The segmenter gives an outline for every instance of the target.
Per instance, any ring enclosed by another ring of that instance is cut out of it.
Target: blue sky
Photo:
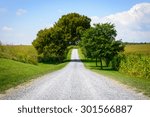
[[[86,15],[92,19],[92,23],[97,23],[110,22],[115,23],[118,34],[117,38],[120,39],[120,37],[123,41],[136,42],[150,42],[150,0],[0,0],[0,40],[5,44],[31,44],[36,37],[37,32],[42,29],[50,27],[63,15],[72,12],[76,12],[80,14]]]

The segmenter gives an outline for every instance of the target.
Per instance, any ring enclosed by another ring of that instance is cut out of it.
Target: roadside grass
[[[36,64],[36,65],[20,61],[21,62],[14,60],[10,60],[12,59],[8,57],[1,58],[0,56],[0,93],[4,93],[7,89],[14,87],[18,85],[36,78],[45,74],[48,73],[58,70],[66,66],[70,60],[71,56],[71,50],[73,49],[69,49],[67,55],[67,60],[62,63],[56,64],[37,63]],[[5,48],[8,49],[10,52],[10,48],[25,48],[25,51],[24,49],[23,54],[27,53],[29,52],[25,52],[29,49],[29,51],[32,51],[31,55],[33,55],[34,51],[32,47],[33,46],[22,46],[24,47],[18,46],[13,46],[15,47]],[[11,52],[11,56],[15,56],[12,54]],[[9,54],[7,53],[2,53],[5,54]],[[21,52],[20,50],[17,51]]]
[[[100,71],[100,66],[96,67],[95,62],[95,60],[93,60],[85,58],[81,51],[81,49],[78,49],[80,59],[82,60],[86,68],[87,68],[97,73],[108,77],[109,78],[113,79],[122,83],[123,84],[124,84],[130,87],[139,92],[144,93],[142,94],[149,96],[150,98],[150,79],[138,78],[128,76],[117,71],[112,70],[111,68],[107,67],[104,66],[102,71],[101,69]]]
[[[37,57],[38,56],[36,51],[34,47],[31,45],[0,45],[0,58],[5,58],[21,62],[26,63],[34,64],[38,64]]]
[[[58,70],[64,67],[68,62],[66,62],[58,64],[48,64],[40,63],[36,65],[24,63],[11,60],[2,58],[0,58],[0,92],[2,93],[6,90],[12,87],[14,87],[20,84],[28,81],[32,79],[37,78],[37,77],[45,74],[48,73]]]

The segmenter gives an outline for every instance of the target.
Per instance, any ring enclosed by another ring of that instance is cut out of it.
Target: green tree
[[[66,15],[64,15],[59,19],[57,23],[55,23],[54,28],[57,27],[61,27],[63,31],[64,37],[67,44],[68,45],[75,45],[80,41],[82,32],[87,29],[91,27],[90,26],[91,19],[86,16],[78,14],[79,13],[70,13]]]
[[[0,45],[2,45],[1,39],[0,41]]]
[[[82,47],[84,51],[84,54],[88,57],[97,59],[96,60],[96,66],[97,64],[98,57],[100,59],[101,67],[102,70],[102,60],[105,60],[107,66],[108,66],[110,62],[118,53],[118,52],[123,51],[124,47],[121,41],[121,40],[116,41],[115,38],[117,34],[116,30],[114,25],[110,23],[106,23],[102,24],[95,24],[94,27],[92,27],[84,32],[83,37],[82,35],[82,40],[80,44]]]
[[[52,28],[41,30],[38,32],[37,37],[33,42],[34,43],[32,43],[34,47],[35,47],[37,51],[39,56],[39,60],[41,61],[48,62],[62,62],[65,56],[64,55],[66,48],[65,42],[64,42],[62,33],[62,29],[58,27],[56,28],[57,27],[53,28]]]
[[[41,61],[50,62],[62,62],[64,59],[66,55],[67,51],[67,47],[71,45],[75,45],[80,41],[82,32],[88,28],[90,28],[90,23],[91,19],[86,16],[81,15],[76,13],[68,13],[70,14],[64,15],[54,24],[54,26],[48,29],[40,30],[37,35],[36,39],[35,39],[32,44],[36,49],[38,53],[40,62]]]

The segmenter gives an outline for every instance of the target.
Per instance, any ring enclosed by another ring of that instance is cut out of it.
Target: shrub
[[[125,55],[121,53],[117,55],[113,58],[112,63],[112,68],[113,70],[117,70],[118,71],[120,67],[121,60],[124,59]]]

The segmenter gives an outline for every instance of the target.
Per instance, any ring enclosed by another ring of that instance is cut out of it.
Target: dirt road
[[[124,99],[122,100],[129,99],[147,99],[147,97],[132,90],[123,85],[120,84],[106,77],[97,74],[92,72],[91,71],[86,69],[83,64],[79,59],[77,49],[72,50],[72,61],[64,68],[60,70],[43,76],[31,82],[17,88],[13,89],[9,91],[4,95],[1,96],[0,99],[9,99],[18,100],[22,99],[31,100],[39,99],[44,100],[73,100],[89,100],[114,99],[118,100],[119,99]]]

